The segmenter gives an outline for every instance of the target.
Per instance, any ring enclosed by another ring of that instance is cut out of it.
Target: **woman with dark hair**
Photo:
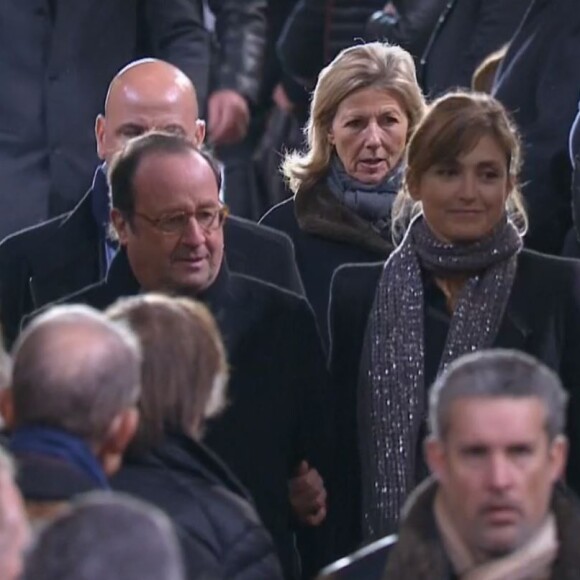
[[[521,249],[527,222],[518,185],[521,146],[515,128],[500,103],[485,94],[450,93],[433,102],[408,145],[405,180],[393,210],[394,236],[402,241],[385,264],[345,266],[336,271],[332,284],[330,314],[331,340],[331,366],[337,403],[338,443],[344,464],[349,465],[337,485],[336,500],[341,509],[339,528],[346,531],[342,538],[342,548],[347,551],[361,542],[395,531],[399,514],[407,495],[427,473],[420,454],[425,431],[426,398],[431,383],[448,364],[462,354],[487,347],[514,348],[533,355],[557,371],[571,394],[569,433],[572,451],[568,467],[571,486],[580,489],[577,392],[580,374],[580,264]]]
[[[141,420],[137,433],[125,457],[123,467],[112,482],[113,488],[139,497],[161,508],[173,519],[182,543],[188,578],[245,579],[283,578],[270,537],[262,525],[247,493],[225,466],[200,441],[206,421],[217,413],[224,405],[228,372],[223,344],[213,317],[202,304],[183,298],[173,298],[156,295],[142,295],[120,300],[108,309],[107,314],[111,319],[125,323],[139,338],[143,350],[142,389],[139,405]]]

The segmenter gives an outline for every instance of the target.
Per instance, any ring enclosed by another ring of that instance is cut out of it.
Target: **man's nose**
[[[192,215],[183,230],[181,237],[181,242],[194,246],[198,246],[205,243],[206,238],[206,234],[205,230],[201,227],[196,218]]]
[[[511,486],[513,479],[513,467],[508,458],[502,455],[491,457],[490,459],[488,467],[487,481],[491,488],[498,490],[505,489]]]

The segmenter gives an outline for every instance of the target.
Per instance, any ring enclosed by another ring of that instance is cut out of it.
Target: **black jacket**
[[[207,448],[187,437],[173,434],[167,436],[166,441],[157,448],[146,454],[125,457],[123,466],[120,471],[111,481],[113,489],[131,494],[155,505],[166,512],[176,526],[181,543],[188,579],[201,578],[244,580],[274,580],[282,578],[282,573],[276,557],[272,540],[262,525],[247,493],[226,468]]]
[[[261,84],[267,29],[266,16],[267,0],[209,0],[209,6],[216,19],[215,39],[216,45],[212,58],[211,83],[211,90],[222,89],[232,89],[245,96],[250,103],[255,104],[258,98]]]
[[[522,179],[524,196],[530,219],[530,230],[525,243],[531,248],[550,253],[560,253],[564,238],[571,225],[570,193],[572,169],[568,153],[568,135],[578,109],[580,77],[580,12],[575,0],[536,0],[532,4],[521,26],[515,35],[497,73],[492,94],[513,114],[524,143]]]
[[[313,314],[305,299],[272,285],[239,275],[230,275],[224,263],[215,282],[206,292],[196,297],[207,305],[215,317],[225,342],[231,374],[229,384],[228,408],[208,427],[205,443],[217,453],[251,493],[262,521],[273,537],[286,578],[296,578],[294,555],[294,527],[288,493],[288,481],[301,460],[305,459],[328,480],[330,422],[327,370]],[[120,297],[139,293],[139,285],[132,272],[125,251],[120,251],[114,258],[106,280],[69,297],[66,301],[85,303],[103,310]],[[308,548],[314,545],[314,556],[305,564],[313,570],[326,562],[325,527],[309,538]]]
[[[433,97],[455,87],[470,88],[472,76],[479,64],[490,54],[508,42],[516,30],[531,0],[462,0],[449,0],[442,12],[430,38],[421,61],[420,81],[426,94]]]
[[[516,276],[501,326],[493,346],[521,350],[535,356],[557,372],[570,395],[568,414],[568,434],[571,446],[568,464],[568,482],[574,490],[580,491],[580,424],[577,419],[580,413],[580,283],[580,262],[551,257],[525,250],[519,254]],[[330,317],[331,341],[330,367],[335,401],[337,455],[341,457],[341,464],[347,466],[335,492],[341,512],[338,516],[337,526],[343,533],[338,543],[344,555],[355,549],[360,541],[360,467],[358,453],[356,410],[359,365],[365,332],[376,289],[383,267],[383,263],[368,265],[346,265],[335,273],[331,290]],[[430,384],[434,378],[443,347],[443,343],[427,339],[425,346],[425,384]],[[425,326],[441,330],[445,315],[428,302],[425,312]]]
[[[405,0],[398,15],[394,17],[381,9],[373,14],[367,24],[366,35],[368,40],[376,40],[387,41],[392,44],[396,44],[409,51],[418,64],[438,19],[448,0]]]
[[[310,190],[299,191],[293,199],[287,200],[272,208],[259,222],[287,234],[293,242],[296,254],[296,259],[307,297],[315,312],[324,342],[328,344],[328,306],[331,278],[336,268],[346,263],[373,262],[387,257],[393,246],[378,235],[369,223],[341,204],[323,183]]]
[[[435,519],[433,507],[437,490],[437,485],[431,478],[418,488],[411,497],[405,509],[406,514],[397,541],[390,551],[384,576],[385,580],[401,580],[409,578],[416,580],[453,580],[456,576],[446,553]],[[551,569],[550,580],[580,580],[580,559],[577,547],[577,539],[580,532],[580,507],[577,497],[563,486],[557,485],[554,490],[550,507],[556,521],[558,548],[556,557]]]
[[[299,0],[288,19],[278,43],[278,52],[283,67],[288,74],[311,88],[315,85],[319,71],[327,64],[343,49],[358,43],[364,36],[367,21],[374,11],[382,7],[386,3],[380,0],[314,0]]]
[[[0,77],[3,81],[0,96],[0,239],[16,231],[72,209],[84,194],[97,160],[94,132],[95,117],[102,111],[108,85],[113,77],[123,66],[140,57],[153,56],[166,60],[182,69],[194,81],[200,103],[207,97],[209,70],[209,37],[203,25],[200,0],[77,0],[73,2],[60,0],[0,2]]]
[[[73,211],[8,237],[0,245],[0,316],[6,343],[11,344],[18,334],[23,317],[46,304],[53,302],[103,279],[106,273],[105,245],[93,214],[91,203],[92,189],[85,196]],[[232,270],[267,281],[301,294],[303,290],[290,240],[279,233],[240,218],[230,217],[224,225],[226,256]]]

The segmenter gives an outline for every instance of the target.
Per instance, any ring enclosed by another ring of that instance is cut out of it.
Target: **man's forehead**
[[[448,421],[448,434],[456,438],[479,438],[499,441],[503,439],[507,440],[511,438],[534,437],[545,432],[546,410],[542,400],[537,397],[461,397],[452,402],[449,408]]]
[[[197,198],[201,197],[208,200],[219,199],[219,192],[216,178],[207,160],[198,151],[192,150],[181,153],[153,152],[144,157],[141,161],[135,175],[135,192],[137,196],[142,191],[146,192],[154,188],[156,192],[155,199],[161,201],[161,197],[168,201],[173,199],[186,192]]]

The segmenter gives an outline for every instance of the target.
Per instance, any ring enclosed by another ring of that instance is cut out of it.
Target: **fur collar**
[[[381,237],[369,223],[341,204],[322,180],[312,188],[305,190],[300,190],[296,193],[294,203],[296,217],[301,230],[322,237],[359,246],[377,253],[381,257],[386,258],[393,249],[392,243]]]
[[[404,510],[399,538],[389,557],[385,578],[392,580],[404,580],[410,578],[417,580],[449,580],[456,578],[441,544],[433,513],[433,504],[438,484],[431,478],[421,484],[410,497]],[[577,543],[580,532],[580,505],[577,498],[561,484],[555,488],[552,500],[552,509],[555,514],[559,545],[558,555],[551,576],[552,580],[580,580],[580,553]]]

